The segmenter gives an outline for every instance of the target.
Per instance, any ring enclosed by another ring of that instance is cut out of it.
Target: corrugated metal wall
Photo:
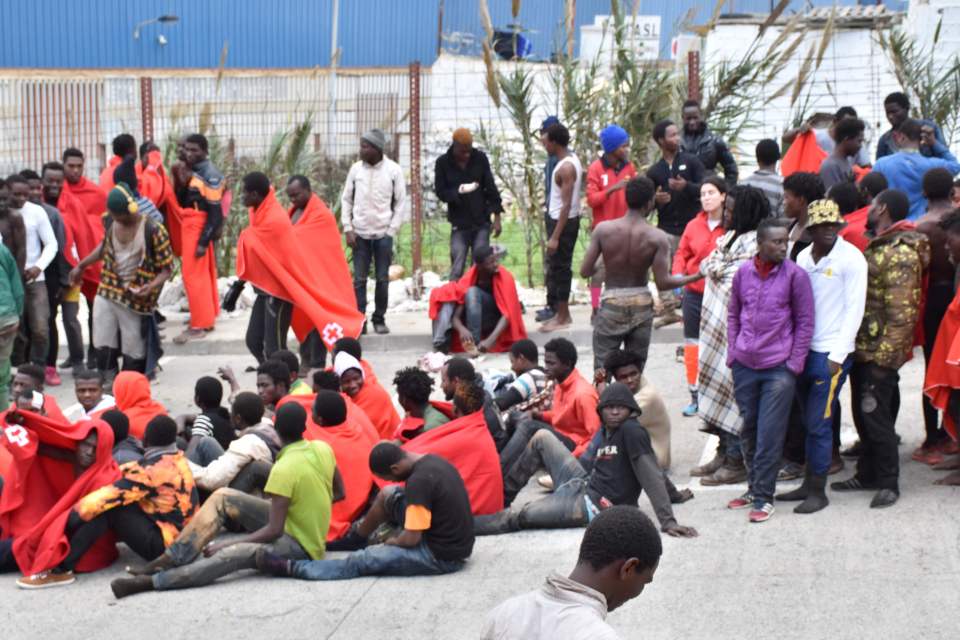
[[[36,0],[16,3],[16,11],[7,11],[0,25],[0,68],[216,68],[226,43],[228,68],[306,68],[329,65],[333,0],[81,0]],[[482,34],[477,0],[340,0],[339,37],[342,67],[403,66],[416,59],[429,66],[436,58],[439,8],[443,2],[443,33]],[[528,30],[536,58],[549,59],[561,36],[565,0],[526,0],[521,3],[520,23]],[[665,58],[677,26],[691,8],[696,8],[698,21],[706,21],[714,3],[694,0],[639,0],[639,13],[662,16],[661,52]],[[594,15],[610,14],[610,0],[577,0],[576,26],[592,23]],[[771,0],[728,0],[725,12],[769,12]],[[511,20],[508,0],[488,0],[495,27],[506,26]],[[180,22],[170,25],[155,24],[144,27],[138,40],[132,38],[136,23],[166,14],[177,15]],[[888,0],[887,5],[896,10],[906,7],[904,0]],[[832,5],[834,0],[811,0],[814,6]],[[809,2],[796,0],[792,8],[801,9]],[[622,0],[623,7],[632,8],[634,0]],[[168,42],[165,46],[156,41],[161,33]],[[856,4],[856,0],[840,0],[839,4]]]

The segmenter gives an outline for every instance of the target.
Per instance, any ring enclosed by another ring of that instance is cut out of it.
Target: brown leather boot
[[[722,467],[716,471],[713,475],[701,478],[701,484],[707,486],[713,486],[729,484],[736,484],[747,480],[747,470],[742,460],[730,457],[726,457]]]
[[[710,476],[717,472],[723,465],[724,461],[724,456],[719,451],[715,454],[714,458],[705,464],[697,467],[690,471],[690,475],[693,477],[701,477]]]

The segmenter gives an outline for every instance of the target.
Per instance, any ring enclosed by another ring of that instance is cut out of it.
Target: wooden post
[[[688,99],[700,101],[701,97],[700,56],[698,51],[688,51]]]
[[[409,105],[410,127],[410,192],[412,235],[412,259],[414,299],[420,299],[422,292],[422,223],[421,164],[421,145],[420,82],[421,66],[419,61],[414,61],[409,66]]]
[[[140,90],[142,125],[142,141],[150,141],[154,139],[154,121],[152,87],[152,78],[148,77],[140,77]]]

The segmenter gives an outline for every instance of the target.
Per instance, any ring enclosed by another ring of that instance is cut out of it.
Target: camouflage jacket
[[[899,369],[908,359],[914,343],[915,328],[920,317],[924,274],[930,262],[930,247],[925,235],[914,231],[912,223],[898,223],[870,242],[864,254],[868,264],[868,284],[864,316],[856,340],[855,361],[868,362],[894,370]]]

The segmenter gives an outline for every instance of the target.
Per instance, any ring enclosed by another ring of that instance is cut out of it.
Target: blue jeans
[[[806,359],[804,371],[797,380],[797,395],[802,408],[806,433],[805,446],[807,470],[814,475],[827,475],[832,458],[833,432],[833,413],[838,405],[837,399],[852,365],[852,355],[848,356],[841,368],[835,376],[831,376],[828,364],[828,354],[811,351]]]
[[[735,362],[732,368],[736,401],[743,421],[743,427],[740,435],[745,462],[748,468],[748,487],[757,508],[768,502],[773,502],[776,485],[776,477],[780,467],[789,414],[796,383],[796,376],[784,365],[762,370],[751,369]]]
[[[468,251],[472,257],[479,248],[489,245],[491,225],[487,223],[478,227],[452,228],[450,245],[451,259],[451,269],[449,280],[454,281],[459,279],[465,271]]]
[[[389,269],[392,258],[393,237],[389,236],[373,239],[368,239],[357,236],[352,253],[354,276],[354,287],[358,310],[362,313],[366,313],[367,299],[367,282],[370,271],[371,262],[375,263],[375,292],[374,296],[375,308],[372,319],[375,324],[383,324],[388,302]]]
[[[392,545],[379,544],[351,553],[342,559],[328,560],[302,560],[294,562],[292,566],[292,575],[297,578],[308,580],[330,580],[347,579],[370,575],[412,576],[421,575],[439,575],[458,571],[466,564],[462,561],[447,561],[436,558],[425,542],[421,542],[411,549]]]

